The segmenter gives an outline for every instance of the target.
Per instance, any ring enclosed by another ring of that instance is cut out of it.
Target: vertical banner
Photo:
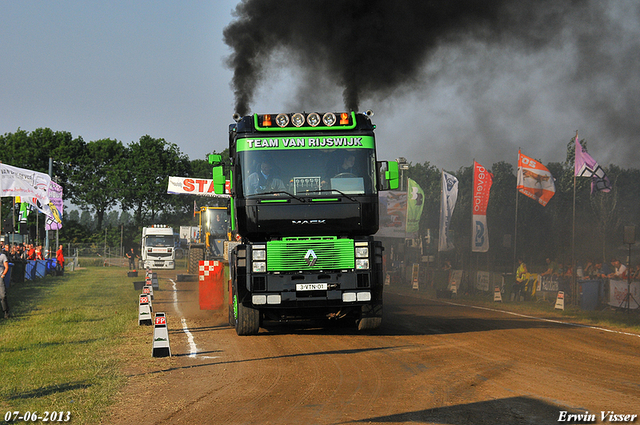
[[[493,175],[482,166],[474,160],[473,200],[472,209],[472,252],[487,252],[489,248],[489,241],[486,214],[488,202],[490,194],[490,190],[492,183]]]
[[[418,237],[419,224],[424,204],[424,193],[420,186],[412,179],[408,179],[407,192],[407,214],[406,231],[407,237],[414,238]]]
[[[56,208],[61,216],[63,215],[63,187],[51,180],[49,188],[48,195],[51,202]],[[58,230],[62,228],[62,224],[55,221],[53,217],[49,216],[46,216],[45,230]]]
[[[539,202],[541,205],[546,206],[548,202],[555,194],[555,186],[553,177],[547,168],[537,160],[524,155],[523,156],[519,150],[518,157],[517,190],[523,194]]]
[[[442,172],[442,190],[440,216],[440,223],[438,247],[438,251],[446,251],[454,249],[453,241],[451,239],[449,233],[450,220],[454,210],[457,199],[458,191],[458,179],[454,176],[443,171]]]
[[[379,193],[379,229],[375,236],[380,237],[387,237],[400,238],[404,239],[406,237],[407,209],[407,193],[403,191],[384,191]]]

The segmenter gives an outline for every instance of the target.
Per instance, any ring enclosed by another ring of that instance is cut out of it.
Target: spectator
[[[594,265],[592,261],[591,260],[587,260],[586,264],[583,270],[583,277],[586,278],[590,277],[594,271]]]
[[[559,267],[557,263],[549,258],[546,258],[547,267],[546,271],[540,274],[542,276],[546,276],[557,275],[558,273]]]
[[[36,251],[32,243],[28,245],[27,254],[27,259],[30,260],[35,260],[36,258]]]
[[[616,258],[611,259],[611,264],[615,269],[613,272],[609,273],[607,277],[611,279],[627,280],[627,267],[623,264]]]
[[[63,245],[59,245],[59,247],[57,251],[56,252],[56,269],[57,275],[63,275],[64,269],[64,263],[65,261],[63,253]]]
[[[606,271],[603,267],[603,266],[602,262],[596,262],[594,266],[593,270],[590,276],[593,278],[600,278],[598,279],[606,278]]]
[[[0,303],[2,307],[4,314],[4,318],[7,319],[9,318],[9,310],[6,293],[6,288],[5,284],[6,276],[9,270],[9,264],[8,259],[5,253],[6,246],[3,246],[3,248],[0,252],[0,266],[2,269],[0,272]]]
[[[40,245],[38,245],[35,250],[35,254],[36,260],[43,260],[45,259],[43,253],[42,246]]]
[[[131,248],[130,251],[125,254],[129,261],[129,270],[134,270],[136,269],[136,265],[135,260],[137,256],[136,255],[133,248]]]
[[[519,265],[516,272],[516,280],[513,286],[512,290],[512,294],[514,294],[514,300],[519,302],[521,292],[527,284],[529,280],[528,270],[526,264],[521,256],[518,260]]]

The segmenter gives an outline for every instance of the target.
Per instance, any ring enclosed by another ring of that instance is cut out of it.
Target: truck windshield
[[[375,170],[375,151],[371,149],[342,149],[302,149],[259,151],[249,150],[238,153],[242,195],[247,196],[269,194],[299,196],[308,194],[319,195],[370,195],[376,193]]]
[[[217,237],[220,236],[225,237],[228,231],[228,215],[226,209],[207,209],[204,213],[204,231],[213,235]]]
[[[174,247],[174,241],[173,236],[165,235],[152,235],[147,237],[147,247]]]

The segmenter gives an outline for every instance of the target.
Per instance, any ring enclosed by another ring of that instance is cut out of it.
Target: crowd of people
[[[613,258],[608,264],[601,261],[587,261],[583,264],[579,262],[576,269],[576,277],[579,279],[611,279],[626,280],[630,274],[631,280],[640,280],[640,263],[633,267],[628,271],[626,265],[621,262],[618,258]],[[561,278],[565,277],[568,278],[573,278],[573,267],[569,264],[558,263],[553,258],[546,258],[546,269],[538,275],[540,276],[551,276]],[[518,259],[519,264],[516,277],[517,280],[522,280],[524,275],[528,273],[527,266],[522,258]]]
[[[10,262],[14,262],[32,260],[46,260],[42,245],[26,244],[19,243],[10,244],[6,244],[0,240],[0,251],[6,255]]]
[[[14,267],[20,264],[26,264],[27,261],[34,260],[43,260],[47,259],[43,249],[42,245],[24,244],[20,243],[8,244],[0,241],[0,302],[4,315],[7,320],[10,316],[6,292],[6,288],[8,285],[9,264],[12,263]],[[56,272],[62,275],[64,268],[64,259],[63,246],[59,245],[58,249],[55,256],[56,260]],[[11,281],[16,282],[20,281],[18,274],[11,272]],[[24,272],[23,268],[16,269]]]
[[[609,279],[626,281],[629,277],[634,281],[640,281],[640,263],[630,269],[617,258],[612,258],[610,262],[594,261],[578,262],[576,267],[575,276],[578,281],[601,279],[599,280],[605,280]],[[571,294],[571,285],[574,275],[574,271],[570,262],[565,264],[560,262],[556,262],[553,258],[546,258],[546,269],[537,275],[540,277],[547,277],[558,281],[559,289],[565,291],[566,294]],[[530,292],[530,288],[529,271],[522,257],[517,260],[519,264],[516,273],[516,280],[512,288],[516,298],[522,293]]]

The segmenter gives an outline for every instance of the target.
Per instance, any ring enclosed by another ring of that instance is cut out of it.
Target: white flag
[[[51,180],[50,176],[47,174],[0,163],[0,196],[5,197],[11,197],[20,196],[22,202],[26,202],[53,219],[56,223],[61,223],[60,215],[55,206],[51,202],[48,193]]]
[[[458,190],[458,179],[452,175],[442,171],[442,194],[440,214],[440,231],[438,247],[438,251],[446,251],[454,249],[453,243],[449,235],[449,227],[452,214],[457,200]]]

